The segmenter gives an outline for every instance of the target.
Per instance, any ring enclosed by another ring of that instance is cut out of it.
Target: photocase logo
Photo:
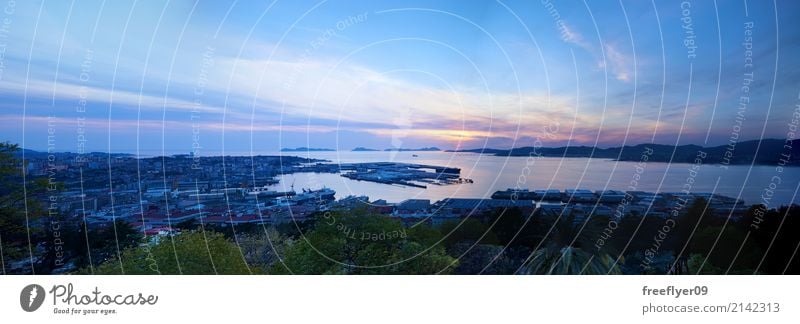
[[[22,289],[20,296],[20,307],[27,312],[33,312],[37,310],[43,303],[45,298],[45,291],[43,287],[37,284],[30,284]]]

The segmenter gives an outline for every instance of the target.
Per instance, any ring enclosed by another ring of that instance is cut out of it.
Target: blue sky
[[[301,146],[349,149],[359,146],[378,148],[434,146],[454,148],[529,146],[538,140],[547,145],[587,145],[612,146],[643,143],[722,145],[735,135],[744,140],[764,137],[784,138],[800,92],[800,5],[795,1],[656,1],[541,1],[168,1],[49,1],[3,2],[0,17],[0,116],[0,138],[35,149],[47,149],[48,129],[53,133],[50,144],[58,151],[77,151],[81,144],[89,151],[138,152],[145,154],[187,152],[197,148],[200,154],[263,152]],[[743,94],[750,99],[745,110],[738,109]],[[742,44],[752,36],[751,53]],[[693,53],[684,43],[688,38],[694,41]],[[745,74],[753,72],[754,79],[749,85]],[[744,66],[748,54],[753,67]]]

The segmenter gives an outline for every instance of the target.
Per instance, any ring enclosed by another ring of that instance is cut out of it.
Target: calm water
[[[293,183],[296,190],[300,188],[320,188],[324,186],[334,189],[338,199],[350,195],[367,195],[371,200],[380,199],[396,202],[411,198],[438,200],[449,197],[470,198],[487,198],[497,190],[517,187],[531,189],[558,189],[583,188],[593,190],[611,189],[626,190],[635,176],[639,173],[638,190],[656,192],[672,192],[679,191],[690,182],[692,192],[714,192],[728,196],[743,198],[747,204],[759,203],[762,195],[772,182],[775,188],[770,207],[791,203],[793,195],[800,181],[800,167],[784,168],[783,172],[777,172],[774,166],[730,166],[726,170],[717,165],[701,165],[695,176],[690,175],[691,164],[647,163],[643,172],[636,172],[637,162],[619,162],[602,159],[576,158],[551,158],[501,157],[468,153],[424,152],[295,152],[269,153],[324,159],[337,163],[392,161],[456,167],[461,168],[461,177],[473,179],[475,183],[444,186],[429,185],[427,189],[396,186],[347,179],[335,174],[317,174],[307,173],[284,175],[278,185],[272,187],[276,190],[288,190]]]

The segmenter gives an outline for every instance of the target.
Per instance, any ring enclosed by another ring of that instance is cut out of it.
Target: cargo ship
[[[510,189],[500,191],[496,191],[491,197],[493,199],[503,199],[508,200],[512,199],[519,200],[533,200],[537,198],[536,193],[528,190],[529,189],[516,189],[508,188]]]

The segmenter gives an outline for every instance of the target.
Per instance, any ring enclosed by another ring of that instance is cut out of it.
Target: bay
[[[327,187],[335,190],[339,199],[349,195],[368,196],[371,200],[384,199],[390,202],[399,202],[406,199],[428,199],[435,201],[447,198],[489,198],[495,191],[509,188],[536,189],[550,189],[629,190],[633,189],[652,192],[676,192],[686,189],[692,192],[715,192],[726,196],[742,198],[748,204],[765,203],[764,197],[772,193],[767,206],[776,207],[792,203],[795,191],[800,181],[800,168],[790,167],[778,171],[775,166],[763,165],[731,165],[726,167],[719,165],[703,164],[694,169],[695,164],[648,162],[642,165],[637,161],[633,162],[588,158],[518,157],[506,157],[468,153],[434,152],[395,152],[377,151],[371,152],[330,151],[326,152],[272,152],[263,154],[306,157],[329,160],[334,163],[380,162],[387,161],[435,165],[461,168],[461,177],[472,179],[474,183],[442,186],[430,185],[426,189],[374,183],[347,179],[336,174],[302,173],[283,175],[272,189],[281,191],[304,188],[316,189]]]

